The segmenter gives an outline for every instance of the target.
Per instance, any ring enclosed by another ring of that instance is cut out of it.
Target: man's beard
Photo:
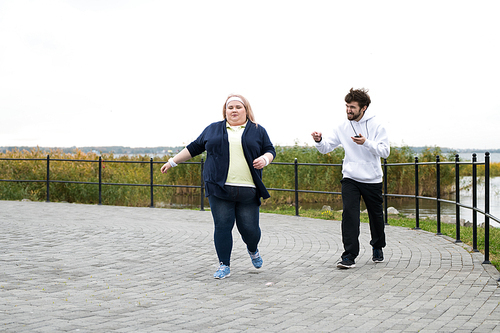
[[[359,120],[357,119],[361,118],[362,112],[360,112],[358,113],[348,114],[348,120]]]

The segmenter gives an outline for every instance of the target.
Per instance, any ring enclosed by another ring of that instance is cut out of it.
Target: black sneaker
[[[373,262],[377,263],[384,262],[384,258],[382,249],[377,249],[373,248],[373,256],[372,258]]]
[[[355,268],[355,264],[354,260],[349,259],[345,258],[341,258],[343,259],[337,263],[337,267],[343,269]]]

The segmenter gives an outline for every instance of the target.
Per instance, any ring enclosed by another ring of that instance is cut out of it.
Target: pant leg
[[[215,229],[214,232],[214,242],[219,262],[230,267],[230,258],[233,244],[232,231],[236,219],[235,211],[236,203],[230,200],[226,200],[210,195],[209,200],[211,211],[213,217]]]
[[[361,194],[357,182],[348,178],[345,178],[341,180],[342,186],[342,192],[343,208],[341,228],[342,230],[342,239],[344,247],[344,251],[341,258],[347,258],[353,260],[359,255],[359,251],[360,245],[359,246],[360,223],[360,204]]]
[[[236,224],[243,241],[247,245],[247,249],[251,252],[256,252],[261,236],[261,230],[259,224],[259,202],[257,196],[257,192],[255,188],[247,187],[238,187],[234,189],[238,191],[236,206]]]
[[[371,234],[371,238],[370,244],[375,248],[380,249],[386,246],[385,233],[385,224],[383,214],[383,206],[382,183],[375,184],[362,184],[361,186],[363,199],[366,205],[369,216],[369,222]]]

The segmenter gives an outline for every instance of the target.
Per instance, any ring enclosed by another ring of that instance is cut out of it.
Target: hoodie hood
[[[368,109],[366,110],[365,110],[364,114],[360,121],[356,123],[362,123],[367,121],[375,117],[375,114],[369,111],[371,110]],[[353,122],[357,122],[355,121],[350,121]]]

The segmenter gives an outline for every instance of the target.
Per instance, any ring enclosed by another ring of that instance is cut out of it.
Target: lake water
[[[500,217],[500,177],[495,177],[490,179],[490,214],[496,217]],[[389,200],[388,205],[396,208],[400,213],[407,214],[415,214],[415,199],[405,199],[404,201],[398,200]],[[419,200],[419,213],[421,217],[437,215],[436,202],[431,200]],[[478,208],[484,211],[485,203],[484,180],[481,184],[478,179],[477,196],[477,204]],[[470,206],[472,206],[472,189],[464,189],[460,191],[460,203]],[[441,215],[451,215],[454,217],[456,214],[456,208],[454,204],[441,203]],[[470,222],[472,222],[472,209],[460,208],[460,218]],[[484,222],[484,215],[477,213],[477,220],[479,224]],[[462,184],[471,184],[471,177],[464,177]],[[490,225],[496,227],[500,227],[500,224],[490,219]],[[455,201],[455,196],[454,194],[450,197],[445,199]]]
[[[500,177],[490,178],[490,214],[496,217],[500,217]],[[403,198],[388,198],[388,207],[394,207],[401,213],[406,215],[415,214],[415,199]],[[419,200],[419,217],[426,217],[437,216],[437,211],[436,202],[432,200]],[[478,180],[477,193],[477,207],[484,211],[485,203],[484,181]],[[472,206],[472,189],[464,189],[460,191],[460,203],[465,205]],[[455,204],[441,203],[441,215],[449,215],[455,217],[456,213],[456,209]],[[460,218],[472,223],[472,209],[460,208]],[[321,209],[324,204],[318,203],[314,203],[308,204],[304,203],[299,205],[304,208]],[[463,177],[462,181],[462,185],[471,184],[471,177]],[[333,210],[342,210],[342,205],[340,203],[336,205],[329,204]],[[484,223],[484,216],[478,213],[477,218],[478,224]],[[455,201],[455,195],[453,194],[449,197],[441,197],[446,200]],[[490,225],[499,228],[500,224],[490,219]],[[361,210],[366,209],[362,204]]]
[[[490,163],[496,163],[500,162],[500,153],[491,153],[490,156]],[[459,154],[462,159],[466,161],[471,161],[472,159],[472,154],[466,153],[461,153],[463,154]],[[477,161],[480,162],[484,162],[485,158],[483,157],[485,157],[484,153],[478,153],[477,156]]]

